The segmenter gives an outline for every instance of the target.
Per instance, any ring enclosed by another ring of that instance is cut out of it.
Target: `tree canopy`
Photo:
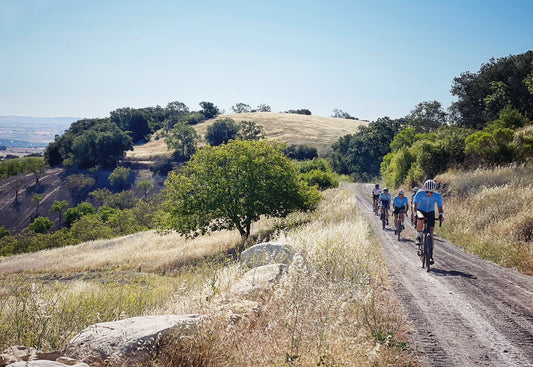
[[[166,182],[167,195],[164,207],[166,215],[160,221],[160,228],[172,229],[184,235],[193,236],[223,229],[237,229],[243,238],[249,237],[252,222],[256,221],[262,216],[285,216],[291,211],[313,209],[321,198],[315,187],[311,188],[298,178],[297,165],[284,155],[281,148],[264,141],[252,141],[236,140],[220,146],[205,146],[193,155],[182,173],[171,172]]]
[[[508,105],[520,112],[529,120],[533,119],[533,95],[529,90],[533,68],[533,51],[528,51],[524,53],[496,59],[492,58],[488,63],[482,65],[479,71],[475,73],[467,71],[454,78],[450,93],[459,99],[451,105],[452,120],[459,125],[468,128],[482,129],[490,121],[497,119],[502,108]]]

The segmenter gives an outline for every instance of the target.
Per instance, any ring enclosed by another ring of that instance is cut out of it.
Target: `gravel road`
[[[435,238],[434,258],[435,263],[429,273],[423,269],[414,244],[415,232],[409,220],[400,242],[394,234],[392,215],[386,229],[382,230],[380,220],[371,210],[371,184],[348,184],[347,188],[353,192],[363,213],[373,228],[385,254],[388,268],[396,294],[403,304],[415,331],[413,337],[415,346],[420,352],[422,361],[428,366],[533,366],[533,277],[521,274],[513,269],[507,269],[466,253],[460,248],[440,238]],[[443,207],[446,213],[446,201]]]

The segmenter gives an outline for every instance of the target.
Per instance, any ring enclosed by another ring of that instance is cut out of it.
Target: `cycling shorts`
[[[398,214],[401,212],[399,211],[404,211],[405,213],[405,207],[398,207],[394,206],[393,212],[394,214]]]
[[[390,201],[386,200],[381,200],[381,204],[385,209],[389,210],[390,208]]]
[[[373,199],[376,200],[378,199],[380,195],[379,194],[377,195],[373,195]]]
[[[429,227],[434,227],[435,225],[435,211],[428,212],[424,212],[419,210],[417,210],[417,217],[420,219],[426,219]]]

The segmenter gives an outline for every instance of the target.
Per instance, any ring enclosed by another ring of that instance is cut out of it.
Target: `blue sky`
[[[438,1],[405,1],[272,0],[268,1],[238,0],[213,1],[126,0],[0,0],[0,115],[98,117],[107,117],[112,110],[123,107],[163,106],[172,101],[182,101],[192,110],[199,110],[201,101],[209,101],[229,113],[232,105],[239,102],[255,107],[263,103],[271,106],[273,112],[304,108],[319,116],[330,116],[335,107],[361,119],[373,120],[386,116],[397,118],[407,115],[419,102],[438,100],[446,109],[454,99],[449,93],[453,78],[466,71],[474,72],[491,59],[522,53],[533,48],[533,1],[454,0]]]

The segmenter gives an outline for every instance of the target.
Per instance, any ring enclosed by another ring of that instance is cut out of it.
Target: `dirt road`
[[[429,273],[422,269],[414,241],[416,231],[408,223],[403,238],[399,243],[394,233],[392,216],[386,229],[382,230],[379,218],[372,212],[370,193],[372,185],[362,184],[349,184],[348,188],[354,193],[365,216],[371,224],[383,248],[395,291],[402,302],[415,329],[414,342],[427,366],[533,366],[533,277],[520,274],[516,270],[504,268],[466,253],[452,244],[437,237],[435,241],[434,257],[435,263]]]

